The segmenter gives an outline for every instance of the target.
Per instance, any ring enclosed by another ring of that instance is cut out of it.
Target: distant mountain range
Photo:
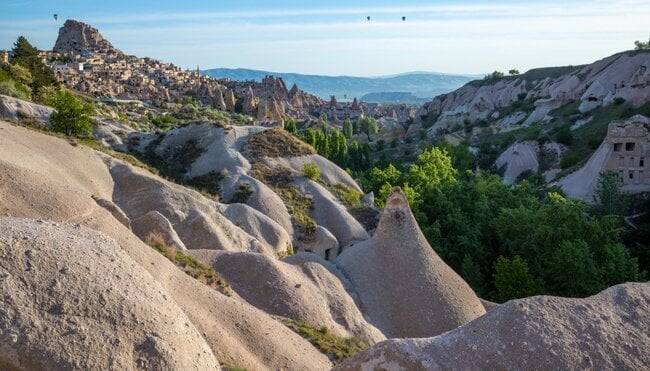
[[[206,75],[217,78],[229,78],[233,80],[246,81],[246,80],[261,81],[267,74],[282,78],[290,89],[295,82],[302,90],[328,100],[333,94],[339,100],[350,100],[355,97],[361,98],[368,94],[372,102],[392,102],[421,104],[437,95],[449,92],[478,77],[474,75],[456,75],[427,72],[414,72],[391,76],[371,77],[336,76],[311,75],[291,73],[281,73],[257,70],[241,69],[216,68],[201,72]]]

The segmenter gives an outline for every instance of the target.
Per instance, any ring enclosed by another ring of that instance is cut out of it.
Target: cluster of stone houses
[[[205,85],[211,86],[213,91],[223,88],[223,82],[200,74],[199,71],[188,71],[172,64],[149,58],[140,58],[123,54],[113,49],[95,52],[85,51],[78,53],[65,55],[53,52],[45,52],[44,60],[63,84],[80,92],[102,98],[136,99],[158,106],[166,102],[173,101],[177,98],[189,96],[196,96],[199,91],[205,90]]]

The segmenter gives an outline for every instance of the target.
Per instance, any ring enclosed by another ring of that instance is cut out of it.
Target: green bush
[[[566,169],[575,165],[580,161],[579,157],[575,155],[567,155],[561,159],[560,164],[561,169]]]
[[[304,164],[303,169],[303,175],[308,178],[314,180],[318,179],[320,176],[320,170],[317,163],[315,162],[309,162]]]
[[[92,125],[91,116],[94,111],[92,105],[79,100],[70,92],[66,90],[62,90],[57,95],[53,102],[53,106],[55,110],[52,114],[50,120],[52,126],[52,130],[63,133],[69,136],[77,136],[85,134],[90,134],[92,131]]]
[[[556,133],[555,137],[558,142],[566,145],[570,145],[571,144],[573,140],[573,136],[571,132],[570,127],[569,125],[565,125],[561,127],[560,127]]]
[[[620,105],[624,103],[625,103],[625,99],[621,97],[616,97],[613,99],[613,103],[616,105]]]
[[[25,100],[28,100],[30,97],[30,92],[26,87],[16,83],[12,80],[8,80],[6,81],[0,82],[0,95],[5,95]]]

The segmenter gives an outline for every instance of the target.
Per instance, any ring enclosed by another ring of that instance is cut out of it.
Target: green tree
[[[353,134],[354,134],[354,130],[352,121],[349,119],[345,119],[345,120],[343,123],[343,133],[345,137],[345,138],[349,139],[352,138]]]
[[[496,70],[495,71],[489,74],[484,77],[485,80],[498,79],[502,78],[506,75],[504,73]]]
[[[79,100],[70,92],[66,90],[62,90],[56,96],[53,102],[53,106],[55,110],[51,115],[50,119],[52,130],[63,133],[69,136],[76,135],[90,134],[92,131],[92,123],[91,116],[94,112],[92,105]]]
[[[508,73],[510,74],[508,75],[519,75],[520,73],[518,69],[510,69]]]
[[[373,117],[369,116],[364,116],[359,119],[358,123],[361,132],[365,133],[370,136],[378,133],[379,129],[376,121]]]
[[[294,120],[290,118],[287,118],[285,122],[285,123],[284,127],[286,131],[294,135],[298,134],[297,133],[297,129],[296,124]]]
[[[498,301],[503,302],[513,299],[526,297],[541,294],[542,290],[539,284],[535,280],[533,276],[529,273],[526,261],[515,255],[514,259],[508,259],[500,256],[496,261],[494,278],[495,282],[495,287],[497,291],[496,297]]]
[[[622,217],[627,213],[629,205],[629,197],[621,191],[623,183],[618,173],[614,171],[606,171],[600,173],[593,197],[594,204],[593,209],[594,213],[601,216],[608,215],[617,215]]]
[[[58,86],[58,83],[52,70],[47,67],[40,58],[38,54],[38,50],[30,44],[26,37],[20,36],[17,40],[12,51],[12,57],[11,64],[16,64],[28,69],[32,77],[32,82],[29,86],[35,94],[44,86]]]
[[[435,147],[426,149],[419,155],[414,163],[409,167],[408,176],[409,182],[417,189],[425,189],[430,190],[445,182],[454,182],[456,179],[457,171],[453,166],[450,158],[446,151]]]
[[[638,40],[634,42],[635,48],[635,50],[650,50],[650,37],[648,42],[643,42]]]
[[[22,84],[29,86],[33,83],[33,78],[30,71],[26,68],[20,65],[16,64],[9,64],[8,69],[9,67],[9,72],[12,78],[16,81]]]
[[[481,272],[481,268],[472,258],[469,254],[466,254],[463,259],[460,271],[460,274],[464,279],[474,290],[478,294],[482,296],[484,295],[484,280],[483,276]]]

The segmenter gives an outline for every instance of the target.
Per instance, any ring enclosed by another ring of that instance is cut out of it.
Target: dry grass
[[[278,157],[292,157],[317,153],[312,147],[294,137],[283,129],[279,128],[274,128],[251,135],[249,141],[244,145],[243,152],[245,156],[252,160],[258,160],[265,157],[277,158]]]
[[[156,234],[152,234],[147,238],[146,243],[168,259],[190,276],[210,287],[215,289],[228,296],[232,296],[232,291],[228,283],[222,278],[218,272],[202,263],[192,256],[183,253],[172,248],[167,245],[162,237]]]

